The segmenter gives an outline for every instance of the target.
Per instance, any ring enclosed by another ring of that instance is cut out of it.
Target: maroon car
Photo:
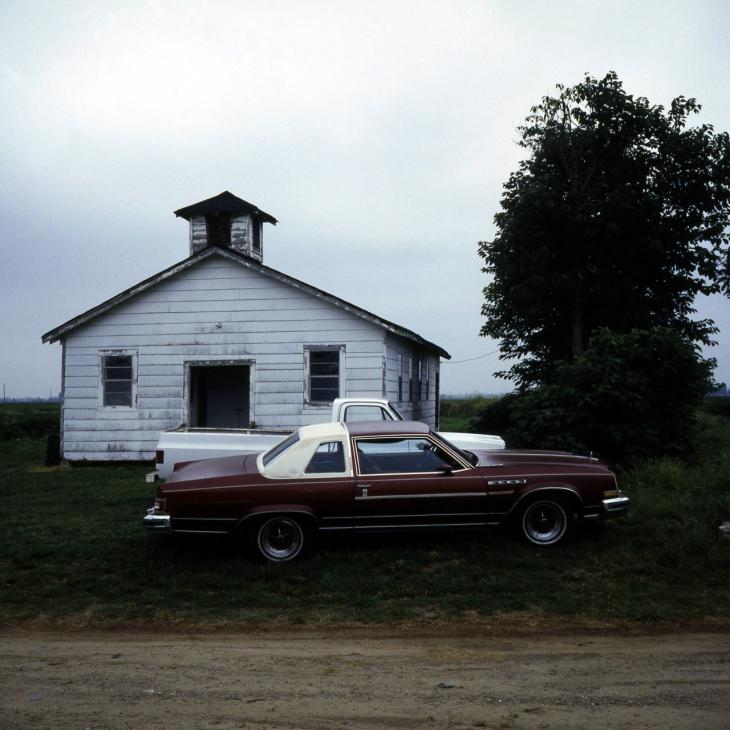
[[[512,522],[526,541],[539,546],[552,546],[564,540],[576,518],[602,519],[627,513],[630,500],[620,492],[613,472],[597,459],[560,452],[510,450],[475,452],[459,450],[419,422],[382,422],[372,423],[330,423],[303,427],[264,454],[219,458],[179,465],[167,481],[159,486],[155,503],[144,518],[144,526],[153,532],[245,535],[259,557],[275,562],[291,561],[305,551],[316,532],[475,528]]]

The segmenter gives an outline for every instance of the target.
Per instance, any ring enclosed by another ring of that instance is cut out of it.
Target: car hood
[[[239,455],[176,464],[173,472],[164,484],[207,479],[217,479],[229,477],[239,477],[244,474],[258,473],[256,464],[257,454],[251,454],[243,456]]]
[[[578,468],[593,467],[607,470],[608,466],[596,458],[571,454],[570,452],[539,450],[524,450],[508,449],[497,451],[470,449],[478,457],[480,466],[513,468],[552,467],[574,467]]]

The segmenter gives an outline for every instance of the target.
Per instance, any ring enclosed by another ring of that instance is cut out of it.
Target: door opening
[[[190,367],[190,384],[189,425],[193,427],[224,428],[248,428],[250,421],[250,367],[238,365],[201,365]]]

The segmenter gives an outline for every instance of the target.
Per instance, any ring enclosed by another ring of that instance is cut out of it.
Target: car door
[[[353,457],[355,464],[354,529],[391,528],[415,528],[482,525],[486,523],[487,497],[484,481],[478,470],[465,463],[455,454],[427,435],[412,436],[366,436],[353,438]]]

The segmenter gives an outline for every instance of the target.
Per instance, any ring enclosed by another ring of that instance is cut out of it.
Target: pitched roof
[[[234,195],[227,190],[218,195],[174,211],[175,215],[189,221],[192,216],[223,212],[230,213],[247,213],[257,217],[264,221],[276,225],[277,221],[273,216],[261,210],[256,206]]]
[[[109,299],[49,331],[42,336],[42,342],[52,343],[60,339],[69,332],[93,319],[134,296],[214,255],[226,258],[240,265],[307,293],[374,324],[396,335],[412,341],[423,347],[434,351],[448,360],[451,356],[447,351],[410,330],[380,317],[338,297],[257,262],[231,249],[209,247],[144,280]]]

